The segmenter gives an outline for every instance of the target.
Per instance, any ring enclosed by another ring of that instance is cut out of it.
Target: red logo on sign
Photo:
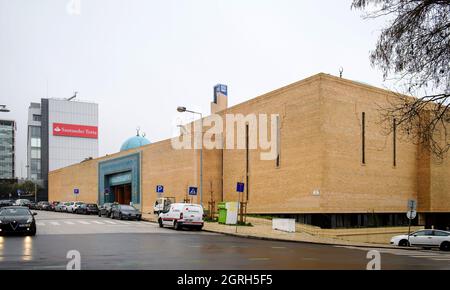
[[[94,126],[90,126],[80,125],[71,124],[53,123],[53,135],[56,136],[66,136],[73,137],[90,138],[97,139],[98,137],[98,127]]]

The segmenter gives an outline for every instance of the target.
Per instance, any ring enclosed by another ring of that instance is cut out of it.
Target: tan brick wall
[[[321,130],[325,146],[324,167],[324,188],[320,198],[322,207],[328,212],[401,212],[406,210],[407,200],[411,198],[417,199],[417,146],[405,141],[397,133],[397,166],[393,166],[393,135],[386,132],[382,127],[379,109],[388,105],[388,95],[386,91],[360,86],[341,79],[324,76],[322,82],[323,109],[324,119]],[[365,111],[365,164],[362,163],[362,115]]]
[[[385,135],[379,120],[379,106],[384,106],[392,95],[387,91],[323,74],[319,74],[222,111],[219,114],[232,113],[279,114],[281,122],[281,154],[280,167],[276,167],[275,160],[260,161],[260,150],[250,150],[248,213],[335,213],[402,212],[406,210],[406,203],[409,198],[416,198],[419,202],[419,211],[450,211],[450,164],[448,158],[439,165],[425,154],[421,156],[419,148],[400,136],[397,142],[397,166],[393,167],[392,135]],[[49,174],[49,200],[73,200],[73,187],[80,188],[80,201],[96,201],[98,192],[97,186],[97,171],[98,161],[117,157],[137,151],[142,151],[142,170],[141,183],[143,210],[150,213],[156,197],[155,188],[158,183],[165,185],[165,196],[175,196],[179,202],[185,197],[188,185],[198,185],[200,178],[199,150],[173,150],[169,139],[136,149],[107,156],[54,171]],[[245,181],[245,150],[208,150],[204,149],[204,207],[210,198],[211,182],[214,200],[237,200],[236,181]],[[366,112],[366,165],[361,164],[361,112]],[[319,197],[312,194],[316,189],[321,191]]]

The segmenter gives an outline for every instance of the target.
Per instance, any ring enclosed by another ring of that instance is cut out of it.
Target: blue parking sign
[[[236,191],[238,192],[242,192],[240,193],[244,192],[244,187],[245,187],[244,183],[238,182],[237,185]]]
[[[197,195],[197,187],[189,187],[189,192],[188,190],[189,195]]]
[[[159,193],[163,193],[164,191],[164,186],[162,185],[157,185],[156,188],[156,192]]]
[[[74,190],[74,194],[77,195],[79,194],[79,189],[75,188]]]

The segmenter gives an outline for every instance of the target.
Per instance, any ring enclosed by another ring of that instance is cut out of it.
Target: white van
[[[203,210],[202,206],[197,204],[179,203],[174,203],[165,207],[163,211],[159,215],[158,222],[160,227],[168,226],[173,228],[177,230],[184,228],[193,228],[199,230],[203,228],[204,221],[203,220]]]

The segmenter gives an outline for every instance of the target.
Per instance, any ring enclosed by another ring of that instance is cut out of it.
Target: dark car
[[[97,205],[98,204],[87,203],[89,204],[83,204],[78,207],[77,208],[75,211],[77,214],[84,214],[88,215],[93,214],[99,214],[99,209]]]
[[[115,203],[104,203],[104,204],[100,206],[99,211],[98,213],[99,217],[105,216],[107,217],[111,217],[111,213],[112,207]]]
[[[0,200],[0,208],[14,205],[14,201],[10,200]]]
[[[113,204],[111,211],[111,218],[124,219],[133,220],[131,219],[137,220],[141,220],[141,212],[132,206],[128,205]]]
[[[34,236],[36,233],[36,224],[34,216],[37,213],[32,213],[27,207],[15,206],[11,206],[7,207],[0,208],[0,235],[11,234],[24,234]]]
[[[50,203],[47,201],[42,201],[38,202],[38,203],[36,207],[36,209],[41,210],[49,210],[50,208]]]
[[[28,207],[30,208],[28,209],[36,209],[36,203],[32,201],[31,201]]]
[[[50,202],[50,204],[48,208],[48,210],[53,211],[55,211],[55,207],[61,202],[58,201],[52,201],[54,202]]]

